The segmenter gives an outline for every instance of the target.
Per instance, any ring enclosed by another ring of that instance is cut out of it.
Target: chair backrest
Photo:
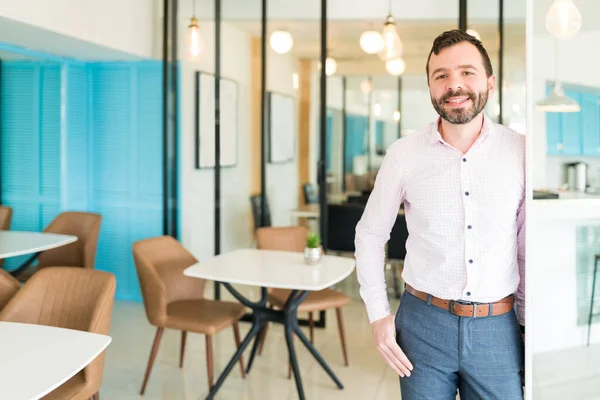
[[[78,240],[70,244],[42,252],[39,256],[37,264],[39,269],[56,266],[69,266],[90,269],[94,269],[98,243],[98,239],[102,216],[98,214],[86,212],[63,212],[56,217],[43,231],[49,233],[65,234],[77,236]]]
[[[303,185],[303,187],[304,199],[306,204],[315,204],[319,203],[319,199],[315,188],[315,184],[307,183]]]
[[[328,220],[327,249],[332,251],[347,252],[355,252],[354,242],[356,226],[361,219],[364,209],[364,205],[347,203],[345,204],[328,204]]]
[[[250,199],[252,210],[254,220],[255,230],[261,227],[267,227],[271,226],[271,215],[268,200],[265,196],[265,222],[263,225],[261,218],[262,213],[261,206],[261,195],[252,195]]]
[[[170,236],[160,236],[135,242],[132,247],[134,260],[142,294],[146,314],[151,324],[159,327],[164,326],[167,316],[167,305],[172,302],[181,300],[204,299],[205,280],[186,276],[183,274],[183,270],[198,262],[195,257],[186,250],[177,240]]]
[[[9,273],[0,268],[0,310],[2,310],[5,306],[17,292],[20,288],[20,282]]]
[[[65,267],[56,267],[42,270],[35,273],[0,312],[0,321],[18,322],[58,327],[90,332],[105,335],[109,334],[111,316],[113,307],[116,282],[114,275],[103,271]],[[104,352],[84,368],[84,376],[86,383],[99,390],[102,379],[104,360]]]
[[[296,252],[303,252],[306,246],[306,243],[309,232],[305,227],[299,226],[294,226],[290,227],[266,227],[260,228],[256,231],[257,249],[276,250]]]
[[[9,230],[11,226],[12,216],[13,213],[12,208],[5,206],[1,206],[0,204],[0,230]],[[0,259],[0,268],[2,268],[4,261],[3,259]]]
[[[9,230],[11,226],[12,216],[13,212],[11,207],[5,206],[0,205],[0,230]]]
[[[400,260],[404,260],[406,255],[406,243],[409,234],[408,231],[405,216],[403,215],[398,215],[390,233],[390,238],[388,242],[387,251],[387,255],[389,259]]]

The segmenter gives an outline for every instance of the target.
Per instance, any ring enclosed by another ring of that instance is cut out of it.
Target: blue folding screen
[[[117,299],[141,300],[140,291],[131,251],[132,243],[142,238],[162,235],[162,63],[153,61],[124,63],[16,63],[4,62],[2,69],[2,202],[14,208],[12,229],[40,231],[62,210],[97,211],[103,217],[95,268],[115,273],[117,279]],[[22,263],[22,259],[8,259],[5,268],[11,269]],[[61,120],[61,107],[65,112]]]
[[[57,63],[47,63],[20,61],[18,62],[2,62],[2,101],[1,105],[2,141],[0,160],[2,175],[2,203],[13,208],[13,229],[28,230],[40,230],[53,218],[60,208],[60,136],[61,122],[60,105],[61,66]],[[5,268],[12,269],[24,261],[25,256],[6,260]]]

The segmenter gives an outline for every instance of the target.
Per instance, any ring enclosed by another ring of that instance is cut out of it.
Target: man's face
[[[475,46],[467,41],[442,49],[438,55],[432,54],[429,63],[429,85],[432,104],[439,115],[445,120],[452,124],[466,124],[478,115],[485,108],[488,98],[492,96],[495,86],[495,76],[487,77],[481,54]]]

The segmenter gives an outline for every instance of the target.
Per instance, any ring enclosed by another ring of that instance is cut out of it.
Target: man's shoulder
[[[431,124],[425,128],[418,131],[414,131],[395,140],[388,148],[387,153],[395,154],[396,153],[402,153],[413,150],[418,147],[420,147],[427,144],[430,138],[432,128]]]
[[[514,130],[504,125],[500,124],[494,123],[495,128],[497,133],[499,133],[500,137],[508,141],[516,144],[521,147],[525,148],[526,137],[525,135]]]

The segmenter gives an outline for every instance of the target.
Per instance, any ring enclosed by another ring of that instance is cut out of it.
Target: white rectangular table
[[[74,330],[31,324],[7,322],[0,322],[0,399],[23,400],[39,399],[58,387],[79,372],[105,350],[111,341],[109,336]]]
[[[310,292],[322,290],[342,281],[352,273],[355,263],[355,259],[325,255],[319,264],[310,266],[305,264],[302,253],[254,249],[241,249],[225,253],[191,266],[183,271],[187,276],[222,282],[229,292],[243,304],[252,310],[252,326],[247,335],[208,395],[207,399],[212,399],[229,373],[251,341],[255,338],[247,369],[249,371],[262,337],[261,333],[268,322],[284,324],[289,357],[292,367],[300,400],[305,398],[296,355],[293,343],[293,334],[296,334],[341,390],[343,385],[300,329],[297,317],[297,308]],[[292,291],[283,310],[274,310],[267,307],[267,288],[291,289]],[[261,301],[251,302],[231,286],[232,283],[261,286]]]
[[[78,238],[75,236],[40,232],[12,231],[8,231],[0,230],[0,259],[45,251],[75,242]]]

